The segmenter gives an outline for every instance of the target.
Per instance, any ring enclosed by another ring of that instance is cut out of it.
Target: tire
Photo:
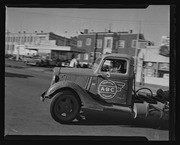
[[[64,124],[72,122],[79,114],[81,106],[80,100],[77,95],[76,96],[73,92],[69,91],[65,90],[67,91],[63,91],[56,94],[53,99],[50,105],[50,112],[53,119],[58,122],[62,124]]]

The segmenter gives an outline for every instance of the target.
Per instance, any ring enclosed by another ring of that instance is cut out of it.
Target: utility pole
[[[97,45],[97,35],[98,35],[96,31],[95,36],[95,43],[94,50],[93,63],[94,64],[96,59],[96,55]]]
[[[135,67],[134,68],[136,74],[137,68],[137,55],[139,47],[139,38],[141,31],[141,21],[139,21],[139,31],[137,35],[136,43],[135,54]]]
[[[137,35],[136,45],[135,52],[135,60],[134,64],[135,64],[134,69],[134,73],[135,73],[134,75],[135,79],[134,77],[134,82],[136,82],[137,66],[137,62],[138,64],[137,59],[137,54],[139,46],[139,39],[141,28],[141,21],[139,21],[139,31]]]
[[[109,25],[109,31],[107,32],[111,32],[111,22]]]

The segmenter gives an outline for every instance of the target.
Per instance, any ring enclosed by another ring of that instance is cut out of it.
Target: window
[[[89,54],[87,53],[85,54],[84,55],[84,60],[88,60]]]
[[[132,45],[131,46],[132,48],[136,48],[137,44],[137,40],[132,40]]]
[[[82,47],[82,41],[78,40],[77,43],[77,47]]]
[[[139,48],[146,48],[147,46],[147,42],[139,42],[138,45]]]
[[[21,37],[21,42],[24,42],[24,37]]]
[[[118,48],[124,48],[125,46],[125,41],[123,40],[119,40],[119,44]]]
[[[38,39],[35,35],[34,40],[35,43]]]
[[[40,36],[39,39],[41,40],[45,40],[47,38],[44,36]]]
[[[103,64],[101,70],[103,72],[118,73],[125,74],[127,71],[127,61],[123,59],[117,59],[109,58],[111,59],[106,59]]]
[[[105,49],[112,49],[112,45],[113,39],[112,37],[105,37],[105,41],[104,46]]]
[[[90,59],[94,59],[94,52],[91,52],[90,55]]]
[[[18,37],[16,37],[16,42],[18,42]]]
[[[15,38],[14,36],[12,42],[15,42]]]
[[[81,54],[78,54],[77,57],[78,60],[80,60],[80,58]]]
[[[12,45],[12,47],[11,51],[14,51],[14,45]]]
[[[95,59],[99,58],[101,56],[101,52],[95,52]],[[94,52],[91,52],[90,55],[90,59],[94,59]]]
[[[99,58],[101,56],[101,52],[96,52],[95,55],[96,53],[96,58]]]
[[[86,38],[86,45],[90,46],[91,44],[91,38]]]
[[[31,35],[30,40],[30,42],[33,42],[33,37]]]
[[[26,41],[30,42],[30,36],[28,36],[28,40]]]
[[[102,39],[97,39],[97,48],[102,48]]]
[[[99,64],[102,59],[102,57],[98,57],[95,61],[95,64],[99,65]]]
[[[111,40],[109,39],[107,39],[106,47],[109,48],[110,48],[111,44],[110,46],[111,43]]]

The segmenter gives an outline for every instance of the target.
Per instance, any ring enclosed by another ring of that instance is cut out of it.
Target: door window
[[[120,74],[118,73],[122,74],[125,74],[127,71],[127,61],[123,59],[106,59],[103,64],[101,68],[101,71],[104,72],[116,73]]]

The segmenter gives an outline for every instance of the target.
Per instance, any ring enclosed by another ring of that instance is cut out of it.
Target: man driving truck
[[[125,61],[121,60],[116,60],[118,61],[112,61],[113,65],[112,63],[112,69],[111,67],[110,72],[115,73],[126,73],[126,70],[124,68]]]

